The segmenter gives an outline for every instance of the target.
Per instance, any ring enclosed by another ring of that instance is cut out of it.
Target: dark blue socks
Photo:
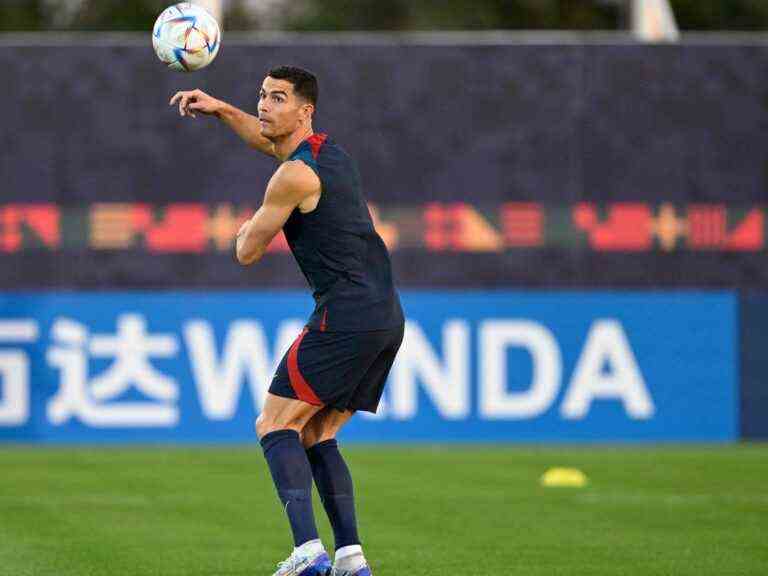
[[[313,477],[334,532],[336,549],[360,544],[357,530],[352,479],[347,465],[339,451],[336,440],[330,440],[319,443],[305,451],[301,443],[299,434],[292,430],[280,430],[265,435],[260,441],[278,494],[286,509],[296,547],[319,538],[313,513],[311,492]]]
[[[353,487],[352,479],[347,465],[339,451],[337,441],[333,439],[316,444],[306,451],[317,488],[334,532],[336,550],[347,546],[360,544],[355,513]]]
[[[261,440],[263,451],[279,496],[285,508],[291,527],[296,547],[319,538],[312,507],[312,470],[298,433],[292,430],[279,430],[265,435]]]

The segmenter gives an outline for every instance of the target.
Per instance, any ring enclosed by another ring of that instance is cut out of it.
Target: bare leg
[[[303,429],[302,441],[304,446],[308,449],[317,444],[324,441],[334,439],[340,430],[351,418],[355,412],[347,411],[342,412],[332,408],[324,408],[314,414],[306,424]]]
[[[293,430],[300,434],[314,415],[323,410],[323,407],[309,404],[300,400],[285,398],[268,393],[263,410],[255,422],[255,430],[260,439],[272,432],[280,430]]]

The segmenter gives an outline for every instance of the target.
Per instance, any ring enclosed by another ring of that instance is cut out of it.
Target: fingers
[[[180,115],[184,116],[188,114],[193,117],[196,116],[190,112],[190,105],[195,102],[194,97],[191,93],[186,93],[182,98],[179,103],[179,107]]]
[[[196,100],[191,102],[190,102],[186,109],[188,114],[190,114],[193,118],[197,116],[193,111],[199,111],[205,114],[206,112],[206,105],[203,103]]]
[[[172,106],[178,102],[179,114],[184,117],[185,114],[185,110],[187,106],[187,102],[189,98],[189,92],[181,91],[175,94],[169,101],[169,105]]]
[[[168,105],[172,106],[178,102],[178,107],[180,116],[185,116],[188,114],[195,119],[196,115],[190,111],[191,104],[195,102],[197,97],[198,90],[194,91],[181,91],[176,93],[171,99]]]
[[[205,115],[212,114],[215,108],[214,105],[217,101],[209,96],[201,90],[197,89],[189,91],[179,91],[170,98],[169,105],[172,106],[178,104],[178,108],[180,116],[189,116],[196,118],[196,112],[200,112]]]

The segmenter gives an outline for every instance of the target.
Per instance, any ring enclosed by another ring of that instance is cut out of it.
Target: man
[[[182,116],[211,115],[222,120],[250,145],[282,162],[268,183],[261,208],[241,227],[236,240],[236,257],[241,264],[250,265],[261,259],[273,237],[282,229],[295,258],[312,289],[316,306],[305,328],[284,357],[271,384],[262,413],[255,424],[271,474],[291,526],[295,547],[288,559],[280,563],[274,576],[307,576],[331,574],[338,576],[371,576],[358,536],[351,476],[334,437],[357,410],[376,412],[386,379],[403,338],[404,320],[399,299],[393,285],[390,261],[386,247],[374,229],[362,192],[357,168],[351,158],[327,135],[314,133],[312,123],[318,96],[317,80],[310,72],[292,66],[272,69],[261,86],[257,118],[198,90],[177,93],[171,100]],[[310,498],[313,478],[333,529],[336,549],[333,567],[318,537]]]

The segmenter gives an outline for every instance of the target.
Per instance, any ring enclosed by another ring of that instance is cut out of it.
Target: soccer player
[[[279,563],[275,576],[371,576],[358,535],[351,475],[335,439],[338,432],[357,410],[376,412],[387,376],[403,338],[404,320],[399,298],[394,288],[388,251],[374,228],[363,194],[356,165],[347,153],[328,136],[314,132],[312,122],[318,99],[318,84],[313,74],[300,68],[284,66],[270,70],[260,89],[258,116],[251,115],[198,90],[178,92],[171,100],[171,105],[178,103],[180,115],[195,117],[198,113],[217,117],[235,131],[248,145],[281,161],[267,186],[261,207],[244,223],[236,237],[236,257],[243,266],[258,262],[277,233],[282,229],[294,256],[313,291],[316,306],[304,330],[284,356],[271,383],[264,407],[255,425],[275,485],[292,530],[295,548],[286,561]],[[311,494],[313,478],[336,538],[333,567],[319,538],[313,513]]]

